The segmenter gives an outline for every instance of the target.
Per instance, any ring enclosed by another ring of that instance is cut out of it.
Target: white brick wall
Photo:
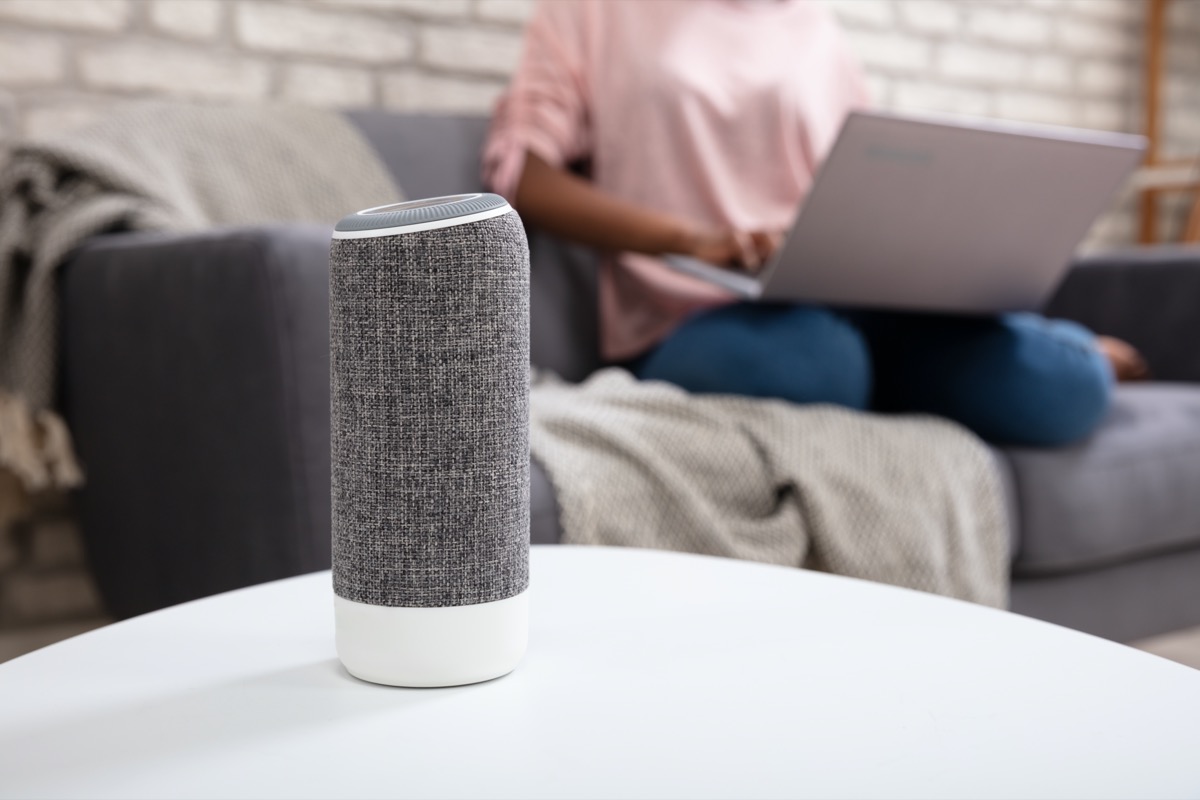
[[[300,104],[327,107],[369,107],[374,105],[374,86],[371,73],[365,69],[306,64],[296,64],[286,67],[281,93],[282,99]]]
[[[504,77],[511,73],[516,64],[520,52],[521,38],[518,30],[495,30],[464,27],[428,26],[421,31],[420,44],[420,57],[423,64],[435,69]]]
[[[151,5],[149,18],[154,29],[163,33],[188,39],[209,40],[216,38],[221,29],[224,13],[228,5],[224,0],[154,0]]]
[[[862,28],[847,30],[848,36],[864,67],[873,72],[889,75],[926,75],[930,70],[934,48],[934,44],[922,38],[907,35],[897,30],[880,30]]]
[[[21,35],[0,31],[0,73],[6,85],[13,87],[56,84],[64,80],[66,73],[66,56],[64,44],[54,37],[45,35]]]
[[[1027,66],[1026,77],[1028,85],[1032,88],[1069,92],[1073,86],[1074,63],[1068,58],[1050,53],[1039,53],[1030,57]]]
[[[974,89],[968,89],[925,80],[898,81],[893,88],[890,105],[905,111],[929,111],[968,114],[982,116],[990,113],[993,105],[990,93]]]
[[[113,32],[125,29],[132,15],[132,0],[1,0],[0,5],[0,18],[24,23],[41,24],[67,30],[89,30]]]
[[[1130,29],[1128,25],[1076,16],[1060,18],[1055,44],[1068,52],[1112,58],[1117,58],[1130,55],[1140,50],[1140,40],[1130,35]]]
[[[477,4],[476,9],[477,17],[482,20],[518,25],[522,24],[532,11],[534,4],[533,0],[488,0]]]
[[[437,19],[456,18],[465,18],[469,16],[470,6],[469,0],[317,0],[322,3],[331,6],[352,7],[399,12],[410,14],[416,17],[424,17]]]
[[[889,27],[894,23],[897,4],[889,0],[826,0],[826,5],[831,7],[849,30],[864,28],[884,28]]]
[[[382,90],[384,108],[402,111],[466,112],[491,108],[504,87],[503,81],[483,81],[471,78],[443,76],[412,69],[389,75],[383,79]]]
[[[934,35],[951,34],[957,31],[961,22],[962,5],[942,0],[908,0],[897,4],[899,18],[905,30],[912,34],[923,35]],[[843,22],[847,22],[843,13]]]
[[[236,41],[249,49],[311,57],[326,57],[377,64],[393,64],[406,62],[413,53],[413,40],[405,25],[388,24],[375,17],[355,14],[340,8],[323,9],[280,5],[264,2],[238,3],[235,14]]]
[[[980,40],[1027,49],[1032,48],[1043,48],[1051,41],[1052,27],[1051,17],[1038,11],[1007,6],[988,6],[980,4],[964,4],[967,22],[966,35]]]
[[[0,0],[0,137],[57,131],[87,122],[118,104],[148,97],[183,97],[205,102],[282,100],[329,107],[367,106],[411,110],[487,112],[519,57],[521,27],[533,7],[533,0]],[[828,0],[866,68],[875,101],[883,106],[1001,116],[1061,124],[1136,130],[1140,123],[1140,63],[1143,5],[1135,0]],[[1171,6],[1169,62],[1173,70],[1166,123],[1169,146],[1190,154],[1200,147],[1200,0],[1180,0]]]
[[[228,56],[172,44],[136,42],[108,44],[83,50],[79,55],[79,73],[84,84],[97,89],[134,92],[144,91],[188,97],[242,101],[258,100],[266,97],[269,84],[269,68],[266,63],[241,56]]]
[[[963,42],[949,42],[940,46],[936,68],[934,76],[948,83],[958,83],[984,86],[1019,87],[1023,85],[1022,77],[1029,54],[1023,51],[1007,49],[991,45],[982,45]]]

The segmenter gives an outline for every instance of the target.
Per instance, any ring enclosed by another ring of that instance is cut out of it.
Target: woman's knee
[[[637,371],[641,378],[668,381],[695,393],[723,393],[784,399],[799,403],[829,402],[856,408],[866,408],[870,394],[870,358],[865,341],[855,327],[839,314],[817,307],[758,304],[737,304],[702,313],[688,321],[642,361]]]
[[[1101,423],[1110,405],[1113,381],[1110,365],[1095,345],[1091,334],[1077,325],[1046,320],[1032,315],[1018,315],[1002,319],[1000,332],[990,342],[982,357],[983,385],[976,388],[974,397],[977,432],[994,441],[1037,446],[1065,445],[1086,437]]]

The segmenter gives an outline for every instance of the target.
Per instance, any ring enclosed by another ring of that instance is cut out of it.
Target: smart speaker
[[[492,194],[464,194],[381,206],[351,214],[335,225],[330,260],[331,408],[333,574],[337,654],[351,675],[375,683],[416,687],[459,685],[492,679],[512,671],[525,653],[528,635],[529,495],[529,267],[527,242],[520,219],[503,198]]]

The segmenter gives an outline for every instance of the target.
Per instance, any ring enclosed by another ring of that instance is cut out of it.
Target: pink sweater
[[[484,154],[484,178],[494,190],[512,200],[529,150],[555,166],[590,157],[595,186],[619,198],[684,218],[746,230],[782,230],[788,228],[848,110],[866,103],[865,84],[829,11],[812,0],[542,0],[527,28],[523,56],[507,94],[500,100]],[[652,257],[627,252],[603,263],[599,291],[602,355],[613,362],[635,357],[662,339],[693,311],[730,302],[734,298],[710,284],[676,273]]]

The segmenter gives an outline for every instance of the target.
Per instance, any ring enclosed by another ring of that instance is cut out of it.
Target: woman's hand
[[[722,228],[707,228],[692,230],[685,245],[685,254],[712,264],[729,268],[757,272],[767,263],[782,244],[783,232],[753,231],[738,231]]]
[[[720,266],[756,272],[768,261],[782,243],[783,233],[763,231],[741,232],[719,226],[698,226],[692,221],[634,204],[608,194],[576,175],[548,163],[535,153],[528,151],[514,201],[522,217],[553,234],[612,252],[629,251],[657,256],[667,253],[682,253]]]

